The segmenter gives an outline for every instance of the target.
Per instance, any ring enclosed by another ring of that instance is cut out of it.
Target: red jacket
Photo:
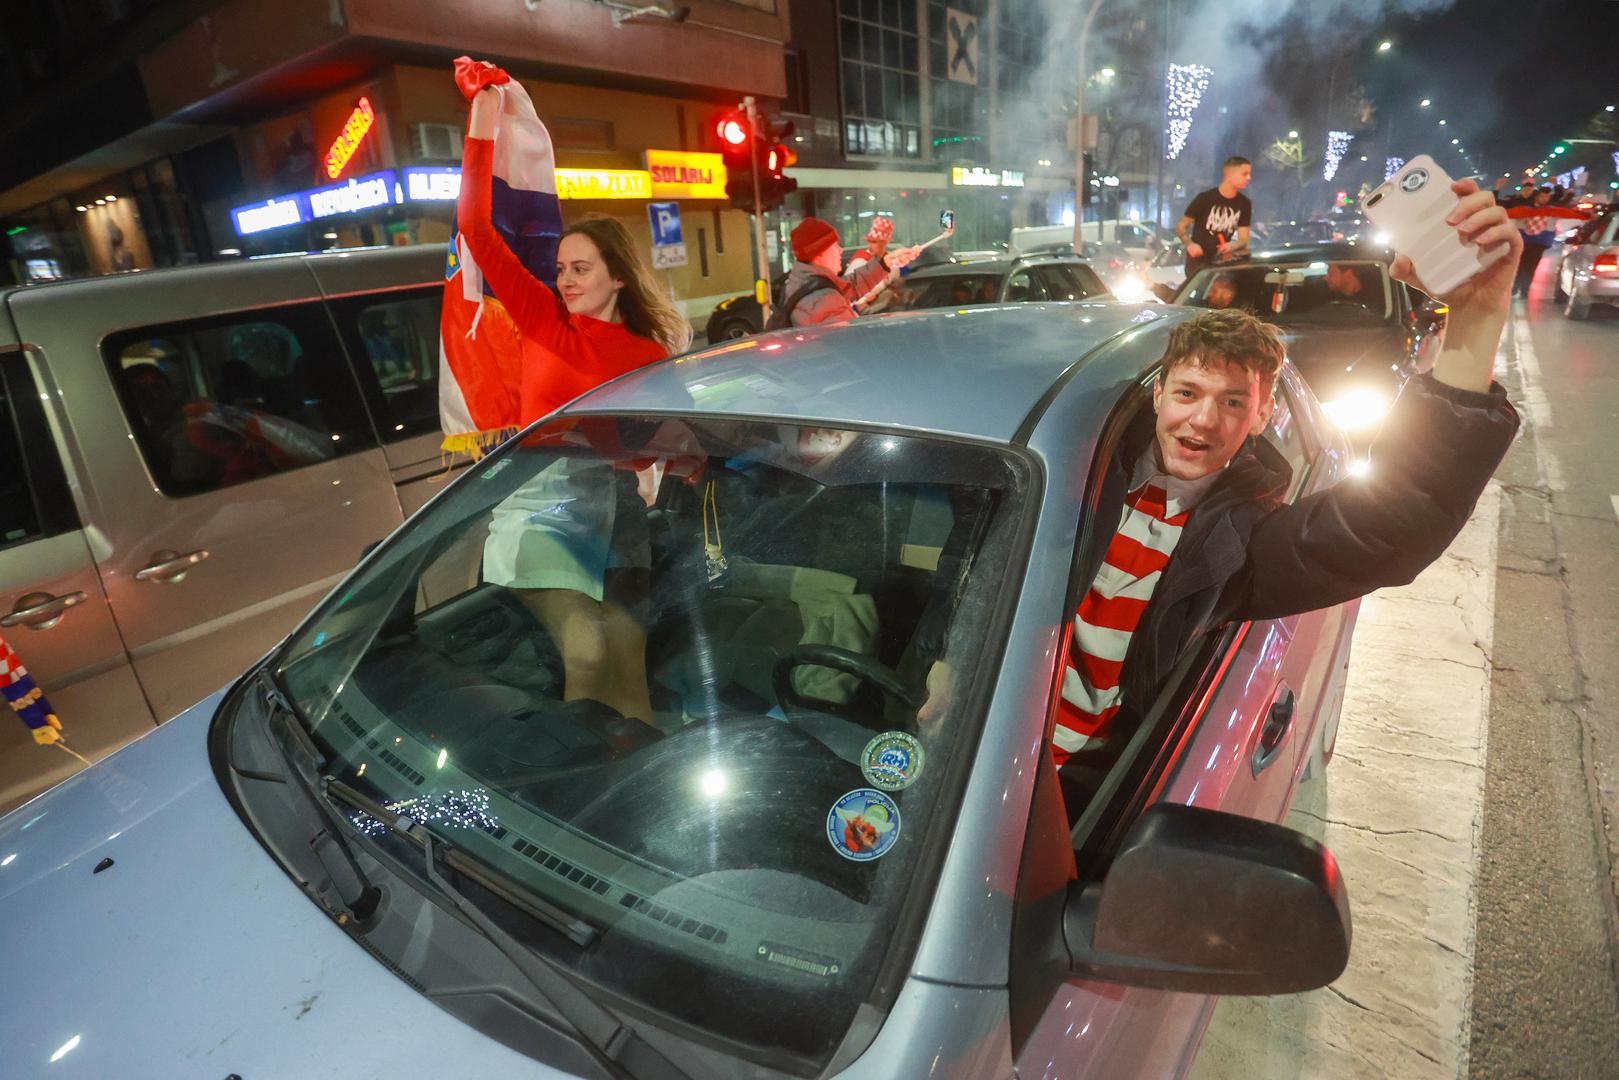
[[[520,420],[525,426],[589,390],[620,375],[668,357],[669,349],[618,324],[572,314],[548,285],[532,276],[493,228],[491,199],[493,140],[467,138],[465,142],[461,191],[458,207],[458,225],[477,264],[499,301],[486,301],[484,319],[509,317],[521,336],[523,356],[520,391]]]

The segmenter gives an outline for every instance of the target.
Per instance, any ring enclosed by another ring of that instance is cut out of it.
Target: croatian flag
[[[496,296],[489,289],[464,239],[457,230],[451,237],[446,266],[446,285],[441,316],[440,408],[445,450],[478,455],[520,427],[519,392],[522,358],[520,333]],[[455,82],[470,101],[484,86],[499,86],[502,104],[493,150],[492,223],[500,238],[535,278],[554,286],[556,252],[562,228],[552,143],[525,90],[502,70],[463,56],[455,61]]]

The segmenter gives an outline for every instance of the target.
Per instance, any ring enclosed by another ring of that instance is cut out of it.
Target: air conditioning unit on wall
[[[416,123],[409,126],[416,157],[420,160],[460,160],[463,152],[463,131],[459,125],[444,123]]]

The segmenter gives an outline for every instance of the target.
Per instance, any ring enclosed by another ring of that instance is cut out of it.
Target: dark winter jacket
[[[1152,704],[1184,649],[1202,634],[1234,621],[1278,618],[1337,605],[1380,588],[1407,584],[1443,553],[1465,523],[1517,431],[1519,416],[1497,383],[1487,393],[1456,389],[1423,374],[1407,383],[1371,450],[1372,469],[1367,476],[1345,481],[1288,505],[1281,503],[1292,473],[1278,451],[1262,438],[1250,439],[1191,515],[1130,644],[1122,669],[1123,704],[1141,715]],[[1100,506],[1120,507],[1131,467],[1153,438],[1149,412],[1147,425],[1135,425],[1114,454]],[[1093,560],[1104,555],[1111,532],[1093,545]]]
[[[850,321],[857,316],[852,304],[877,284],[890,270],[882,260],[873,260],[860,265],[841,278],[820,266],[800,261],[795,263],[783,287],[784,304],[789,302],[807,286],[819,279],[825,281],[826,286],[810,292],[795,304],[789,314],[790,326],[801,326]]]

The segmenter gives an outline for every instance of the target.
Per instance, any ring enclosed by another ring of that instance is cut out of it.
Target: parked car
[[[1087,260],[1054,254],[1013,257],[962,258],[950,263],[923,267],[890,287],[896,296],[890,310],[908,310],[1024,302],[1082,300],[1110,296],[1107,287]]]
[[[906,314],[737,341],[617,379],[476,463],[369,555],[285,641],[226,690],[0,822],[0,945],[10,986],[47,1009],[11,1008],[3,1031],[9,1073],[98,1076],[459,1076],[969,1078],[1044,1075],[1123,1080],[1184,1072],[1220,993],[1290,993],[1326,984],[1344,969],[1351,935],[1343,879],[1327,850],[1279,825],[1301,780],[1321,776],[1340,706],[1356,604],[1226,628],[1191,645],[1093,796],[1066,804],[1049,756],[1063,633],[1117,506],[1103,505],[1105,465],[1129,423],[1148,419],[1155,368],[1184,310],[1080,302]],[[580,568],[593,550],[641,570],[649,719],[564,696],[558,650],[523,595],[486,574],[484,547],[495,517],[534,506],[534,570]],[[1290,499],[1344,480],[1348,448],[1289,365],[1266,436],[1294,471]],[[917,722],[927,664],[938,648],[959,679],[942,721]],[[39,933],[41,912],[72,934]]]
[[[1279,327],[1291,358],[1335,422],[1350,434],[1356,446],[1369,445],[1405,379],[1432,366],[1440,345],[1445,308],[1388,276],[1392,255],[1385,247],[1347,242],[1254,252],[1249,258],[1204,269],[1183,285],[1174,303],[1194,307],[1242,307]]]
[[[1554,248],[1556,293],[1557,299],[1563,302],[1565,316],[1576,321],[1586,318],[1592,304],[1619,304],[1619,214],[1610,209],[1584,224]]]
[[[0,292],[0,386],[8,405],[0,438],[7,489],[0,572],[0,626],[59,711],[75,749],[97,759],[194,704],[280,640],[357,560],[365,546],[390,532],[443,485],[437,398],[439,308],[443,285],[443,251],[422,248],[285,258],[121,275]],[[70,756],[36,748],[21,723],[0,724],[0,810],[16,805],[77,768]]]

